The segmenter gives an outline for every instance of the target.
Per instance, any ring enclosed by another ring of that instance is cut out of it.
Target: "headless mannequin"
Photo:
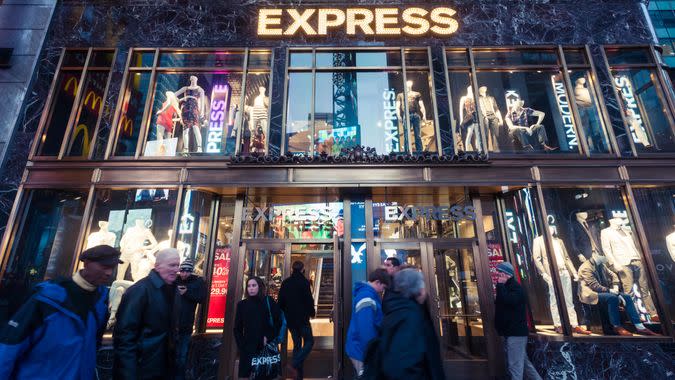
[[[576,80],[575,83],[574,94],[577,105],[583,107],[590,107],[593,105],[589,89],[586,86],[586,79],[582,77]]]
[[[672,261],[675,261],[675,231],[666,236],[666,241],[667,249],[670,255]]]
[[[254,98],[252,106],[248,108],[250,122],[249,126],[251,134],[250,148],[251,152],[257,152],[264,151],[265,140],[265,135],[267,131],[269,99],[265,94],[267,89],[263,86],[260,86],[258,95]]]
[[[115,243],[116,239],[115,233],[108,231],[109,222],[105,221],[98,221],[99,231],[90,234],[87,239],[86,248],[87,249],[100,245],[107,245],[113,247]]]
[[[545,129],[542,123],[545,116],[544,112],[524,107],[524,101],[521,99],[514,104],[506,119],[506,123],[509,129],[509,133],[514,143],[519,143],[524,149],[533,149],[529,141],[528,136],[536,136],[537,141],[545,151],[551,151],[557,149],[548,145],[548,137]],[[530,125],[531,117],[537,117],[536,123]]]
[[[601,231],[601,240],[603,252],[608,260],[609,268],[618,275],[622,285],[623,292],[637,298],[633,287],[636,285],[640,293],[643,304],[648,314],[656,317],[656,311],[649,290],[646,269],[643,265],[632,234],[624,225],[628,222],[626,219],[616,217],[609,220],[610,226]]]
[[[580,212],[575,214],[577,222],[581,225],[584,231],[589,238],[591,245],[592,252],[591,253],[591,257],[593,252],[601,252],[599,245],[595,238],[591,232],[587,219],[588,219],[588,212]],[[579,254],[579,259],[582,263],[587,259],[583,254]]]
[[[554,227],[549,225],[549,231],[553,239],[554,252],[552,256],[555,259],[563,289],[566,309],[569,317],[571,326],[577,330],[576,332],[584,334],[586,330],[580,328],[579,325],[576,311],[574,307],[574,294],[572,288],[572,278],[576,283],[578,279],[577,271],[572,262],[568,254],[563,241],[558,238]],[[551,274],[552,267],[548,259],[544,237],[540,235],[535,238],[533,242],[533,259],[536,267],[539,273],[544,279],[549,289],[549,304],[554,326],[558,332],[561,332],[561,322]]]
[[[421,153],[423,149],[421,135],[421,127],[423,122],[427,120],[425,106],[421,98],[421,94],[413,90],[413,81],[409,80],[406,82],[407,98],[406,102],[410,126],[414,136],[414,142],[415,152]],[[404,141],[406,141],[406,149],[412,153],[412,144],[408,144],[409,138],[408,139],[409,133],[405,133],[403,130],[405,123],[404,93],[398,93],[396,100],[396,110],[399,123],[399,134],[405,137]]]
[[[466,134],[464,142],[464,147],[466,151],[481,150],[481,146],[480,137],[478,133],[478,124],[475,101],[473,94],[472,86],[468,86],[466,95],[461,97],[459,103],[459,110],[460,130],[466,129]]]
[[[156,133],[158,141],[163,141],[165,137],[172,138],[174,133],[175,120],[176,121],[181,119],[181,112],[178,99],[174,93],[170,91],[165,92],[166,99],[161,108],[157,113]],[[168,132],[168,136],[164,135]],[[173,117],[177,116],[177,119]]]
[[[121,258],[125,263],[119,264],[116,279],[123,280],[128,267],[131,266],[132,276],[134,272],[139,273],[138,262],[149,253],[158,243],[150,230],[146,228],[142,219],[135,219],[135,225],[127,229],[120,241]],[[146,240],[150,242],[150,245],[145,245]],[[140,278],[132,278],[137,281]]]
[[[193,131],[194,136],[197,147],[196,152],[202,153],[202,139],[200,125],[202,120],[205,116],[206,105],[205,100],[206,96],[204,91],[198,84],[198,78],[195,76],[190,76],[190,85],[181,88],[175,94],[181,104],[181,118],[183,126],[183,153],[189,153],[189,140],[190,130]]]
[[[626,119],[629,124],[631,128],[635,133],[636,136],[639,143],[643,144],[645,148],[651,147],[652,144],[650,142],[646,132],[641,123],[637,118],[633,109],[627,109],[626,114]]]
[[[488,149],[496,151],[498,148],[499,132],[500,128],[504,123],[503,118],[494,97],[488,95],[486,86],[479,86],[479,100],[478,98],[480,113],[485,123],[488,133],[487,139],[488,143]]]

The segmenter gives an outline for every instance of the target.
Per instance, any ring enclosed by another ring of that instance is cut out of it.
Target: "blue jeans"
[[[421,132],[421,117],[415,113],[409,114],[410,126],[412,127],[414,138],[415,153],[421,153],[423,149],[422,145]],[[409,134],[406,134],[406,150],[408,147],[408,138]]]
[[[185,378],[185,374],[187,359],[188,352],[190,341],[192,334],[190,333],[179,333],[176,338],[176,374],[175,379],[180,380]]]
[[[598,304],[605,306],[607,308],[610,322],[612,326],[617,327],[622,325],[620,314],[618,307],[619,303],[619,296],[625,301],[625,309],[633,324],[642,323],[632,300],[629,295],[622,293],[618,295],[610,293],[598,293]]]
[[[314,343],[314,339],[312,333],[311,325],[308,324],[299,328],[295,328],[289,327],[289,328],[293,342],[293,354],[292,365],[295,369],[302,370],[303,363],[311,351]]]

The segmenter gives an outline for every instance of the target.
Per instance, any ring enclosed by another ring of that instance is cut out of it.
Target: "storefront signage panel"
[[[403,206],[395,205],[388,205],[384,207],[385,222],[392,222],[408,220],[416,220],[423,217],[433,220],[440,220],[438,221],[449,220],[455,221],[464,220],[468,220],[472,221],[476,219],[475,209],[471,206],[454,205],[452,206],[421,206],[407,205]]]
[[[457,11],[448,7],[438,7],[431,9],[413,7],[401,9],[397,8],[379,8],[306,8],[278,9],[263,8],[258,10],[257,36],[282,38],[296,35],[315,36],[327,36],[331,33],[344,32],[348,35],[371,36],[420,36],[430,34],[441,36],[447,36],[456,32],[459,26],[458,22],[455,17]]]

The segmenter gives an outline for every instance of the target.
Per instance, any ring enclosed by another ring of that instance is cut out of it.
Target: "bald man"
[[[171,247],[159,251],[156,255],[155,267],[148,276],[140,280],[125,292],[117,313],[117,322],[114,329],[114,364],[113,375],[115,379],[167,379],[174,376],[175,351],[174,346],[174,332],[177,325],[175,302],[180,302],[174,283],[178,275],[180,260],[179,252]]]

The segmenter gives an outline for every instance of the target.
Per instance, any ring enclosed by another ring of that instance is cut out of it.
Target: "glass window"
[[[653,62],[648,48],[644,48],[606,48],[605,51],[608,61],[610,65],[631,64],[644,64]]]
[[[137,72],[135,73],[130,73],[129,78],[120,107],[121,111],[118,123],[118,138],[115,153],[116,156],[134,156],[142,124],[145,103],[148,96],[151,72]]]
[[[245,53],[243,51],[239,52],[226,51],[218,52],[197,52],[191,51],[189,52],[164,52],[160,54],[159,63],[159,67],[243,67]]]
[[[553,237],[556,261],[560,272],[567,309],[573,328],[576,322],[587,327],[595,334],[615,335],[615,327],[624,327],[635,333],[634,326],[643,323],[645,327],[660,330],[654,303],[655,299],[642,256],[631,217],[626,208],[621,191],[617,188],[546,188],[543,192],[548,215],[548,226]],[[625,303],[626,321],[620,316],[616,301]],[[578,277],[577,291],[567,279],[568,275],[573,280]]]
[[[130,67],[152,67],[154,59],[154,52],[143,51],[141,52],[134,52],[131,60]]]
[[[569,70],[570,81],[574,87],[573,90],[574,100],[580,117],[579,122],[585,133],[587,145],[591,154],[596,153],[610,153],[609,138],[606,131],[605,124],[598,105],[598,97],[589,71],[581,69]],[[556,95],[567,98],[564,93],[560,93]],[[560,110],[567,110],[563,106]],[[558,102],[563,102],[562,97]]]
[[[23,215],[17,225],[16,236],[9,251],[9,258],[2,281],[3,294],[7,295],[7,317],[13,315],[29,295],[32,287],[43,280],[72,275],[73,264],[76,259],[77,243],[87,195],[86,191],[48,190],[28,190],[24,195],[26,202],[22,208]]]
[[[612,69],[615,88],[619,97],[627,129],[638,153],[655,152],[675,152],[675,139],[668,112],[668,106],[659,85],[655,69]]]
[[[506,72],[490,72],[478,71],[477,76],[479,87],[478,109],[487,129],[488,148],[492,151],[511,153],[578,153],[578,139],[561,72],[541,70],[533,71],[523,71],[513,70]]]
[[[171,247],[170,241],[174,232],[172,228],[177,200],[177,190],[147,188],[122,190],[100,189],[96,191],[94,204],[85,242],[85,248],[103,244],[112,246],[122,251],[121,259],[124,263],[118,265],[110,289],[110,317],[107,328],[112,329],[115,322],[116,312],[124,292],[127,288],[140,279],[146,277],[154,267],[156,251]]]
[[[663,306],[670,311],[671,318],[675,318],[675,271],[672,266],[675,261],[675,187],[658,187],[656,188],[634,188],[634,194],[637,207],[648,242],[651,256],[655,266],[658,279],[666,304]]]
[[[290,67],[313,67],[313,54],[310,52],[295,52],[290,54]]]
[[[455,151],[465,151],[470,152],[483,150],[479,125],[474,97],[474,91],[471,85],[471,77],[469,71],[450,71],[448,74],[448,82],[452,117],[453,138],[455,142]]]
[[[372,148],[381,154],[413,152],[437,152],[436,131],[431,79],[428,71],[418,70],[408,70],[405,77],[396,65],[400,65],[400,52],[390,51],[381,52],[373,51],[364,52],[347,51],[343,52],[317,52],[317,66],[324,65],[331,67],[354,67],[354,70],[324,71],[316,73],[314,79],[311,72],[289,72],[286,124],[287,151],[297,153],[338,155],[342,149],[361,145]],[[407,53],[412,63],[421,64],[421,55],[413,51]],[[366,67],[382,67],[382,70],[361,70]],[[428,57],[424,51],[425,66],[428,67]],[[306,96],[314,92],[314,98]]]
[[[558,58],[556,52],[551,49],[530,49],[514,50],[474,49],[474,61],[477,66],[494,66],[517,65],[558,65]]]
[[[483,225],[486,235],[487,250],[488,256],[488,261],[493,288],[493,296],[496,295],[496,286],[498,278],[498,273],[496,269],[498,264],[505,261],[506,256],[503,245],[504,243],[503,237],[500,232],[500,227],[499,216],[495,199],[489,200],[481,200],[482,204],[483,218]]]
[[[181,261],[188,259],[192,259],[195,263],[195,274],[201,276],[205,274],[205,263],[211,223],[211,210],[213,199],[213,195],[195,190],[186,190],[184,196],[182,209],[179,221],[176,247],[181,255]]]
[[[93,144],[93,139],[96,133],[104,105],[106,88],[110,75],[114,54],[113,50],[101,51],[66,51],[63,59],[61,72],[57,74],[58,78],[53,89],[54,94],[50,104],[44,109],[48,116],[39,144],[38,155],[47,156],[57,156],[60,152],[62,142],[67,144],[65,155],[73,157],[88,157]],[[64,138],[73,117],[71,135]],[[90,56],[88,66],[83,68],[88,53]],[[79,83],[84,69],[86,71],[83,83]],[[79,93],[79,103],[74,103]]]
[[[446,61],[448,66],[469,66],[469,58],[466,49],[461,50],[450,50],[446,51]]]
[[[206,327],[208,329],[222,329],[224,325],[224,319],[226,312],[226,305],[228,290],[230,266],[232,254],[234,215],[235,200],[232,198],[222,198],[220,204],[220,210],[218,218],[216,242],[213,257],[213,262],[208,305]]]
[[[565,60],[567,65],[585,65],[589,63],[585,50],[580,48],[579,49],[573,48],[564,48],[564,54]]]
[[[505,242],[512,256],[512,263],[516,270],[516,278],[527,290],[533,326],[538,333],[548,335],[562,334],[562,324],[554,289],[543,231],[537,216],[538,210],[537,203],[533,196],[534,190],[527,188],[513,192],[505,194],[503,201],[504,206]],[[575,273],[561,272],[561,280],[567,284],[571,280]],[[573,301],[573,294],[569,294],[569,298],[565,298],[567,306]],[[558,245],[561,256],[565,255],[564,246]],[[572,325],[576,323],[572,318],[577,314],[571,314]]]
[[[248,72],[247,77],[244,104],[244,108],[241,139],[240,154],[245,155],[252,153],[258,153],[263,154],[266,150],[267,134],[269,131],[269,96],[268,92],[269,86],[270,76],[269,72]],[[234,154],[229,149],[228,147],[227,153]]]

